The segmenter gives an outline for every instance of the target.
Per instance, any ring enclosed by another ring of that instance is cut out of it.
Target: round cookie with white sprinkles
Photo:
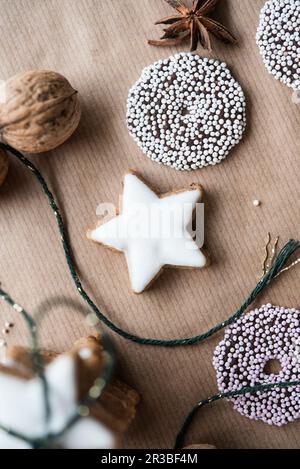
[[[274,77],[282,82],[296,91],[300,90],[300,0],[268,0],[264,6],[260,15],[260,21],[256,39],[265,65],[268,70]]]
[[[215,351],[213,362],[216,372],[218,385],[220,392],[237,391],[244,387],[273,383],[296,381],[300,381],[300,311],[293,309],[286,309],[282,307],[276,307],[268,304],[243,316],[225,330],[224,339],[220,342]],[[275,388],[269,391],[261,391],[254,394],[248,394],[230,399],[233,403],[236,410],[250,419],[261,420],[267,424],[280,426],[300,418],[300,385],[286,388]]]
[[[245,98],[242,88],[232,76],[226,64],[213,59],[204,58],[188,53],[181,53],[159,61],[144,69],[141,76],[129,92],[127,107],[127,125],[130,133],[144,153],[153,160],[179,170],[193,170],[221,162],[241,139],[246,125],[246,105]]]

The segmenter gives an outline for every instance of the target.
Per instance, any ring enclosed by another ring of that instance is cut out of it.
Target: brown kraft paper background
[[[282,242],[292,237],[299,238],[299,171],[299,118],[300,106],[292,102],[292,91],[267,73],[254,40],[263,0],[223,0],[217,10],[218,16],[239,38],[238,46],[227,46],[214,41],[214,57],[225,61],[246,92],[248,125],[244,139],[221,165],[188,173],[157,165],[143,155],[128,133],[125,121],[127,92],[145,66],[186,48],[154,48],[147,45],[146,38],[158,38],[162,28],[153,25],[156,20],[173,12],[163,0],[0,0],[1,16],[0,79],[5,80],[16,73],[30,69],[52,69],[65,75],[79,92],[83,110],[80,126],[72,138],[61,147],[47,154],[32,157],[33,162],[39,167],[56,195],[65,216],[78,268],[87,290],[110,318],[124,329],[146,337],[177,338],[197,334],[224,320],[239,307],[259,278],[264,244],[267,232],[281,236]],[[184,187],[193,182],[202,184],[205,190],[205,243],[213,263],[205,270],[167,270],[149,290],[141,295],[131,294],[124,257],[86,240],[85,232],[96,223],[96,207],[101,202],[118,202],[123,174],[129,169],[135,169],[151,184],[162,192]],[[65,263],[54,217],[40,188],[30,172],[11,157],[9,176],[0,190],[0,279],[4,288],[32,313],[44,312],[44,320],[40,330],[42,346],[62,351],[76,339],[91,331],[80,314],[86,307],[75,291]],[[170,349],[139,346],[114,336],[120,352],[120,372],[124,379],[141,393],[142,400],[137,417],[123,443],[126,448],[154,448],[171,447],[185,415],[196,401],[215,393],[217,389],[212,357],[215,346],[223,337],[222,332],[199,346]],[[300,446],[300,421],[278,428],[251,421],[234,411],[230,403],[222,401],[201,411],[187,437],[187,443],[209,443],[221,448],[295,448]],[[257,300],[257,305],[269,302],[283,306],[300,307],[299,266],[279,279]],[[22,321],[1,303],[1,320],[13,319],[16,324],[8,339],[9,343],[26,343],[27,333]],[[251,202],[256,198],[262,201],[261,207],[255,208]]]

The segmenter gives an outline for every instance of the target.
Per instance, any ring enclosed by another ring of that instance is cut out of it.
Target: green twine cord
[[[94,312],[100,321],[113,331],[123,338],[142,345],[169,347],[188,346],[200,343],[237,320],[253,302],[256,298],[271,282],[285,265],[294,252],[300,247],[300,243],[294,240],[290,240],[279,253],[270,269],[259,282],[239,309],[225,321],[213,327],[206,332],[195,336],[178,339],[160,339],[144,338],[126,331],[115,324],[103,314],[87,293],[82,284],[77,273],[70,244],[61,213],[53,195],[40,171],[19,151],[6,144],[0,142],[0,147],[9,152],[14,156],[27,168],[31,171],[41,186],[55,215],[67,264],[72,278],[77,290],[81,296]]]
[[[0,143],[0,147],[14,155],[24,166],[31,170],[45,193],[56,218],[67,263],[72,278],[78,292],[94,312],[100,321],[113,331],[125,339],[143,345],[171,347],[193,345],[201,342],[233,323],[240,317],[256,298],[271,282],[285,266],[290,258],[300,246],[299,241],[291,240],[281,250],[270,269],[259,282],[239,309],[225,321],[215,326],[204,333],[189,338],[167,340],[146,338],[141,337],[123,330],[115,324],[102,313],[84,289],[77,273],[68,237],[61,214],[53,195],[40,171],[21,153],[8,145]],[[286,388],[300,385],[300,381],[261,384],[253,387],[246,387],[239,390],[215,395],[196,404],[186,418],[176,438],[174,449],[181,448],[186,434],[198,410],[206,405],[224,398],[230,398],[262,391],[267,391],[276,388]],[[0,424],[0,429],[15,437],[27,442],[34,448],[45,447],[51,441],[56,439],[78,420],[79,415],[75,415],[58,434],[48,434],[39,439],[31,440],[15,431]],[[22,313],[35,339],[36,324],[23,308]],[[16,306],[12,299],[0,288],[0,296],[12,306]],[[107,383],[112,371],[109,365],[104,372],[104,382]],[[38,361],[36,363],[40,363],[39,355],[36,347],[34,347]],[[40,372],[40,376],[43,380],[42,367],[37,367]],[[45,402],[47,402],[47,389],[45,382]]]
[[[46,425],[48,424],[51,416],[51,409],[49,395],[49,387],[44,372],[44,362],[38,348],[37,339],[37,328],[36,323],[27,311],[13,300],[11,296],[0,287],[0,298],[10,305],[13,309],[21,314],[27,325],[31,333],[32,345],[32,358],[33,370],[41,380],[43,390],[43,394],[45,409],[45,415]],[[60,437],[78,421],[81,417],[80,413],[76,412],[73,416],[70,417],[62,429],[56,433],[48,432],[44,435],[38,438],[32,439],[0,423],[0,429],[6,433],[29,444],[34,449],[50,447],[49,445]],[[101,382],[101,395],[113,375],[115,362],[115,350],[111,341],[106,335],[102,335],[102,344],[106,354],[106,358],[104,366],[99,379]],[[87,406],[95,403],[100,396],[92,398],[89,394],[81,400],[81,405]]]
[[[210,397],[204,400],[199,401],[192,409],[189,413],[185,419],[183,424],[176,438],[175,442],[174,449],[179,449],[183,447],[185,437],[187,432],[195,417],[199,410],[205,406],[222,399],[227,398],[232,398],[240,396],[244,396],[247,394],[254,394],[258,392],[269,391],[278,388],[287,388],[296,386],[300,386],[300,381],[293,381],[289,382],[282,382],[266,384],[259,384],[255,386],[251,387],[245,387],[239,390],[227,392],[222,394],[218,394]]]

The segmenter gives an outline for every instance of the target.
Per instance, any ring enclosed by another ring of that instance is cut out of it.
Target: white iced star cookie
[[[76,369],[75,361],[71,356],[65,355],[58,358],[46,368],[45,375],[48,385],[50,401],[50,417],[46,427],[44,397],[42,383],[38,377],[28,380],[11,374],[9,369],[2,368],[0,375],[0,424],[22,435],[31,440],[40,438],[48,432],[56,434],[60,432],[71,418],[76,414],[78,405],[77,390],[75,385]],[[95,418],[85,417],[80,419],[53,442],[57,446],[67,449],[93,449],[114,448],[115,440],[113,433]],[[0,449],[31,449],[31,444],[0,429]]]
[[[122,202],[120,214],[106,222],[101,224],[95,229],[88,232],[87,237],[92,240],[124,253],[127,262],[132,289],[134,293],[142,293],[156,278],[164,267],[201,268],[207,265],[208,261],[203,252],[199,249],[190,232],[189,227],[194,215],[197,203],[201,202],[203,195],[203,188],[197,184],[193,184],[186,190],[175,191],[164,195],[159,195],[155,192],[134,172],[130,172],[125,175]]]
[[[116,443],[116,436],[120,436],[125,433],[134,417],[139,399],[138,393],[123,382],[113,377],[102,391],[98,398],[98,388],[103,368],[107,356],[99,337],[90,336],[77,341],[68,352],[60,355],[54,352],[40,352],[46,365],[45,374],[48,387],[49,402],[51,411],[49,419],[45,420],[45,406],[43,389],[41,381],[33,372],[31,355],[25,347],[11,346],[6,349],[5,360],[0,363],[0,449],[28,449],[32,447],[29,440],[36,440],[50,433],[57,435],[54,439],[44,441],[44,447],[51,448],[56,447],[68,449],[91,449],[114,448]],[[71,425],[66,427],[66,423],[78,412],[79,402],[86,402],[82,408],[85,412],[79,412],[82,416]],[[84,398],[88,395],[93,396],[94,400],[88,404]],[[16,435],[8,434],[1,426],[13,430]]]

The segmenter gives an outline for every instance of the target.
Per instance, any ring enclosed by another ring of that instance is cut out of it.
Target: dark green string
[[[61,213],[52,193],[40,171],[20,152],[6,144],[0,142],[0,147],[14,155],[24,166],[31,170],[34,175],[41,186],[55,215],[58,226],[64,252],[71,276],[78,292],[94,312],[100,321],[113,331],[122,337],[133,342],[144,345],[170,347],[187,346],[200,343],[224,328],[231,324],[243,314],[256,298],[271,282],[285,265],[294,252],[299,248],[300,244],[298,241],[290,240],[281,251],[275,260],[271,268],[259,282],[239,309],[231,316],[226,320],[210,329],[206,332],[195,336],[177,339],[160,339],[144,338],[126,331],[117,326],[108,318],[104,315],[86,292],[78,276],[75,265],[70,244]]]
[[[231,391],[224,393],[215,395],[208,398],[204,400],[198,402],[192,409],[185,419],[183,424],[176,438],[175,442],[174,449],[179,449],[183,447],[185,437],[187,432],[195,417],[199,410],[205,406],[222,399],[227,398],[232,398],[249,394],[253,394],[264,391],[269,391],[278,388],[286,388],[300,385],[300,381],[292,381],[290,382],[284,382],[265,384],[259,384],[255,386],[251,387],[245,387],[239,390],[235,391]]]
[[[14,301],[10,295],[0,287],[0,298],[10,305],[13,309],[21,314],[25,321],[30,331],[32,340],[32,348],[33,370],[41,380],[43,388],[43,393],[45,408],[46,423],[48,423],[51,416],[51,409],[49,397],[49,389],[44,372],[44,362],[38,348],[37,339],[37,330],[36,323],[26,310]],[[44,448],[49,447],[49,444],[59,438],[81,418],[80,412],[76,412],[66,423],[64,427],[59,431],[55,433],[48,432],[40,438],[32,439],[12,429],[5,426],[0,423],[0,429],[10,435],[27,443],[33,448]],[[114,361],[115,351],[113,345],[109,338],[104,334],[101,339],[106,355],[106,360],[99,379],[101,379],[101,394],[112,377],[114,369],[115,359]],[[96,398],[92,397],[89,394],[82,399],[81,404],[87,406],[95,403],[100,396]]]
[[[113,331],[125,339],[144,345],[172,347],[180,346],[193,345],[203,341],[234,322],[238,319],[253,302],[260,293],[264,290],[286,265],[289,259],[300,246],[299,242],[294,240],[290,240],[279,253],[270,269],[259,282],[239,309],[225,321],[215,326],[204,333],[191,337],[180,339],[166,340],[146,338],[140,337],[125,331],[116,325],[103,314],[89,296],[83,287],[76,270],[68,237],[59,208],[56,203],[53,195],[40,171],[21,153],[8,145],[4,144],[0,142],[0,147],[11,153],[25,166],[32,171],[42,188],[56,217],[64,252],[71,276],[78,291],[81,296],[93,310],[100,321]],[[266,391],[275,388],[285,388],[300,385],[300,381],[285,382],[263,385],[259,385],[252,387],[246,387],[240,390],[216,395],[197,403],[187,417],[176,439],[175,448],[181,448],[184,437],[198,410],[206,405],[221,399],[239,396],[260,391]],[[75,414],[60,433],[54,434],[49,433],[42,438],[34,440],[30,440],[26,437],[0,424],[0,428],[9,434],[27,442],[34,448],[43,447],[47,446],[51,440],[55,440],[81,417]],[[1,296],[14,307],[15,304],[6,293],[0,290]],[[30,326],[31,318],[24,310],[21,311]],[[107,375],[111,373],[110,367],[107,367]],[[35,328],[30,330],[34,333]]]

